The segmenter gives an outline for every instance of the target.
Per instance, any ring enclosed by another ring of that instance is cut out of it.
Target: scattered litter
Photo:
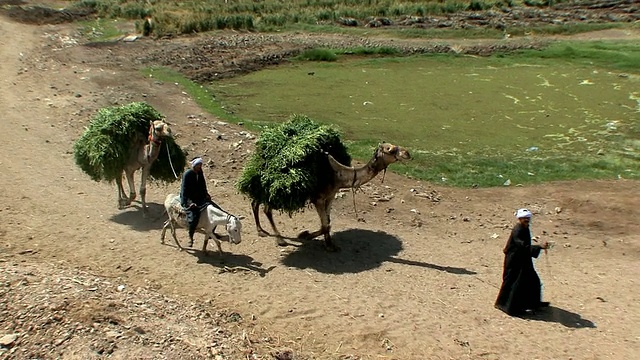
[[[131,42],[135,41],[140,37],[137,35],[129,35],[122,38],[123,43],[124,42]]]

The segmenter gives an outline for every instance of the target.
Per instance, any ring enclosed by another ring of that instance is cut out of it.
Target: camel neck
[[[356,187],[356,188],[365,184],[377,176],[378,173],[384,169],[384,165],[380,162],[379,158],[372,158],[368,163],[361,167],[357,168],[352,168],[353,173],[351,177],[345,176],[339,177],[339,179],[343,180],[339,187],[343,188],[347,188]]]
[[[150,140],[151,140],[148,145],[148,149],[147,156],[149,160],[153,161],[158,158],[160,152],[161,140],[157,140],[153,139],[150,135]]]

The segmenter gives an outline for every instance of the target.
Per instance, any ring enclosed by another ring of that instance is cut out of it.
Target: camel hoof
[[[281,237],[276,237],[276,244],[279,246],[288,246],[289,244]]]
[[[258,231],[258,236],[261,237],[267,237],[271,235],[265,231]]]
[[[341,249],[333,244],[326,244],[325,242],[325,248],[327,252],[339,252],[340,250]]]
[[[308,240],[312,240],[311,235],[309,232],[310,231],[305,230],[305,231],[300,232],[298,236],[298,239]]]

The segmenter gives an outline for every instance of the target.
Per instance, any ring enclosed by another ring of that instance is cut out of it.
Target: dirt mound
[[[236,76],[283,63],[306,50],[319,47],[330,48],[392,48],[405,55],[432,53],[452,53],[485,56],[499,52],[507,52],[523,49],[539,49],[545,42],[541,40],[529,40],[502,42],[498,40],[477,42],[472,44],[444,44],[440,42],[424,40],[381,39],[332,34],[334,35],[288,34],[284,35],[258,34],[216,33],[192,42],[174,42],[153,50],[142,61],[150,65],[160,64],[174,68],[197,82],[204,83],[219,79]]]
[[[87,8],[65,9],[58,10],[46,7],[38,6],[10,6],[6,9],[2,9],[2,13],[13,20],[22,23],[35,25],[54,24],[68,23],[84,19],[94,15],[94,10]],[[22,1],[7,1],[13,5],[19,5]]]

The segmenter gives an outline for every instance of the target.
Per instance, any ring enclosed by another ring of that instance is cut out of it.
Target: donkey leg
[[[166,220],[163,225],[161,236],[161,244],[164,244],[165,237],[166,231],[170,226],[170,220]]]
[[[223,251],[221,247],[221,243],[217,238],[213,238],[213,240],[214,240],[216,244],[218,249],[218,253],[220,257],[223,255]]]
[[[175,229],[175,225],[173,221],[170,222],[171,228],[171,232],[174,240],[176,244],[180,251],[184,250],[184,249],[179,242],[177,238]]]
[[[205,233],[204,241],[203,243],[202,252],[205,254],[207,254],[207,251],[208,241],[210,237],[211,236]]]

